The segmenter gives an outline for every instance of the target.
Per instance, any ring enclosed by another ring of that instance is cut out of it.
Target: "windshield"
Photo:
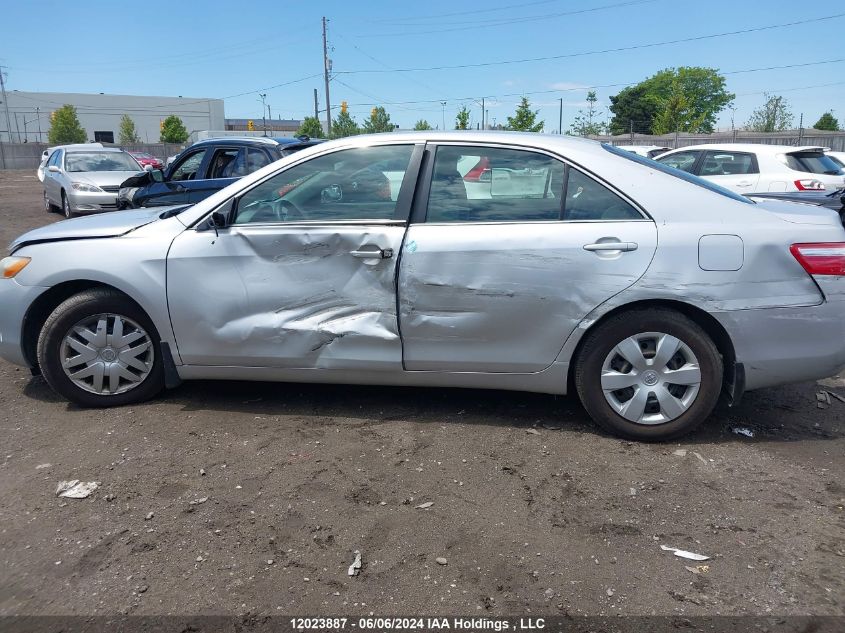
[[[820,152],[795,152],[786,155],[787,166],[791,169],[802,172],[818,174],[833,175],[839,175],[842,171],[842,167],[830,157]]]
[[[65,163],[67,172],[123,171],[137,171],[141,169],[137,161],[125,152],[73,152],[66,155]]]
[[[652,159],[643,157],[637,154],[629,152],[603,142],[602,145],[607,151],[632,161],[672,176],[701,187],[713,192],[746,204],[755,204],[753,201],[704,179]]]

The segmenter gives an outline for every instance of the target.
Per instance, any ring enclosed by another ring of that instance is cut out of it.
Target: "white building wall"
[[[66,103],[75,106],[80,122],[90,141],[94,140],[96,131],[113,132],[115,142],[119,143],[119,125],[121,117],[127,113],[133,120],[141,142],[159,142],[160,122],[173,113],[181,118],[189,133],[200,130],[225,129],[224,101],[219,99],[95,94],[24,92],[7,90],[7,95],[11,132],[6,132],[6,117],[5,104],[0,104],[0,139],[4,142],[23,142],[24,138],[29,142],[47,142],[47,136],[50,126],[50,114]]]

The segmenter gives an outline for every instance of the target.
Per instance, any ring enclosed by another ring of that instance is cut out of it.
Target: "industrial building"
[[[119,139],[119,127],[121,118],[124,114],[133,119],[140,142],[147,143],[158,142],[160,137],[160,124],[169,114],[180,117],[189,133],[204,130],[225,130],[224,103],[221,99],[98,94],[30,92],[11,90],[6,88],[6,103],[0,103],[0,141],[7,143],[46,143],[51,119],[51,113],[66,104],[74,105],[82,127],[87,133],[89,141],[116,143]],[[7,106],[8,110],[8,130],[7,125]]]

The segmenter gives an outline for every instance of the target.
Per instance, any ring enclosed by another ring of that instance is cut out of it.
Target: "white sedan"
[[[840,165],[825,154],[825,148],[814,146],[795,147],[791,146],[756,144],[710,144],[680,148],[661,155],[656,160],[664,164],[710,180],[717,184],[742,194],[762,192],[838,190],[845,186],[845,173]]]

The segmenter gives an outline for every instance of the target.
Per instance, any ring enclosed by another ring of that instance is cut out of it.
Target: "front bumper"
[[[94,213],[117,210],[117,192],[88,192],[70,191],[67,195],[72,212],[80,214]]]
[[[24,354],[22,340],[23,325],[26,314],[33,302],[49,288],[38,286],[22,286],[13,279],[0,279],[0,357],[12,363],[27,367],[31,367]]]

